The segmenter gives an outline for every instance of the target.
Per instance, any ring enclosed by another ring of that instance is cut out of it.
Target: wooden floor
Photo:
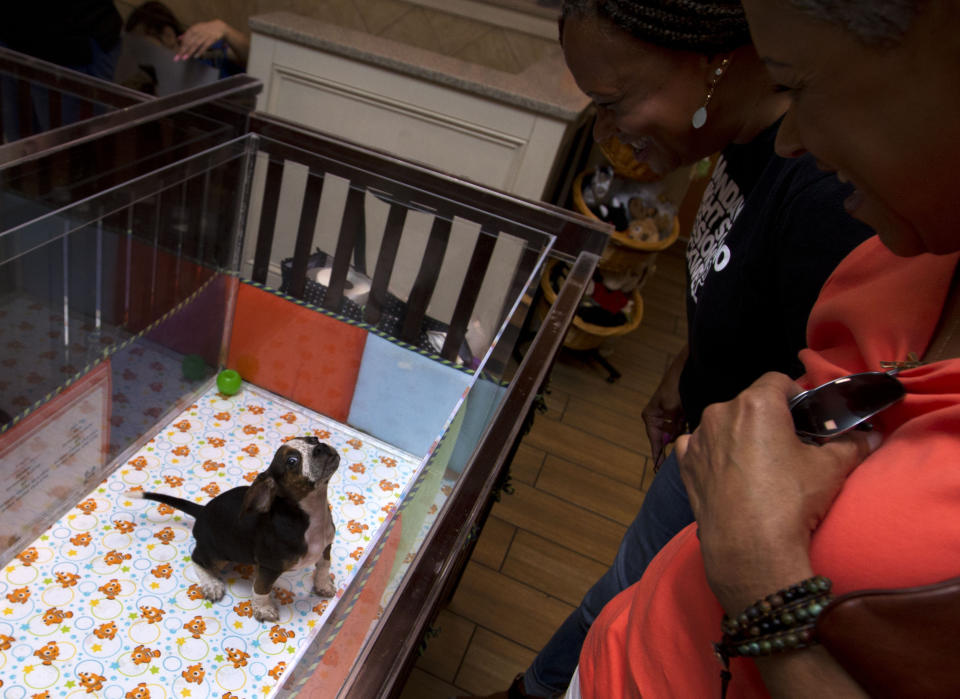
[[[614,384],[607,383],[604,370],[563,354],[553,372],[547,414],[537,416],[532,432],[524,438],[512,469],[514,492],[495,505],[451,605],[438,616],[436,629],[405,688],[401,699],[445,699],[460,694],[486,694],[505,689],[517,672],[521,672],[612,561],[623,533],[639,508],[652,475],[649,447],[640,414],[671,358],[685,343],[683,243],[678,243],[658,257],[656,270],[643,289],[644,317],[638,330],[606,344],[610,361],[624,376]]]

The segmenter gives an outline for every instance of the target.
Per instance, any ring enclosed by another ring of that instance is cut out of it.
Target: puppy
[[[337,589],[329,577],[331,547],[335,533],[335,526],[328,506],[327,487],[329,480],[338,468],[340,456],[332,447],[311,436],[290,440],[278,449],[269,467],[258,475],[251,485],[237,487],[220,494],[204,505],[160,493],[131,491],[128,496],[156,501],[178,509],[195,518],[193,533],[195,544],[192,554],[205,599],[219,601],[225,593],[225,587],[218,574],[218,568],[227,562],[256,565],[252,614],[259,621],[277,621],[278,612],[270,597],[272,586],[283,572],[314,564],[313,589],[319,596],[332,597]]]

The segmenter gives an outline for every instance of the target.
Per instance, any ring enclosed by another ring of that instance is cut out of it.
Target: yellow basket
[[[632,239],[625,232],[617,231],[612,234],[609,242],[601,257],[599,267],[611,271],[631,272],[642,275],[655,259],[655,254],[671,246],[679,236],[679,218],[674,215],[670,235],[657,241],[640,241]],[[574,205],[580,213],[594,220],[601,221],[586,204],[582,195],[582,184],[585,176],[593,171],[583,171],[575,178],[572,189]]]
[[[588,350],[600,346],[605,339],[626,334],[636,329],[642,320],[643,312],[643,300],[638,287],[633,291],[632,298],[634,304],[632,312],[625,324],[617,326],[601,326],[588,323],[575,316],[563,342],[564,347],[574,350]],[[546,312],[556,299],[556,294],[550,282],[551,271],[558,260],[548,260],[541,278],[540,284],[543,295],[539,308],[541,319],[546,317]]]

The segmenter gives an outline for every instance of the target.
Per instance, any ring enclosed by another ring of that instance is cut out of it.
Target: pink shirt
[[[927,584],[960,575],[960,359],[950,359],[900,373],[908,397],[873,421],[884,436],[884,443],[852,473],[812,540],[811,557],[814,571],[833,579],[835,595],[863,588],[893,588]],[[695,528],[693,524],[676,536],[652,561],[641,581],[616,597],[603,611],[589,631],[580,659],[581,694],[586,698],[675,697],[682,699],[720,696],[719,664],[713,654],[712,643],[720,638],[721,608],[707,585]],[[959,255],[897,258],[872,237],[858,247],[844,260],[824,286],[808,323],[808,348],[800,354],[808,373],[800,383],[811,386],[854,372],[880,370],[880,361],[905,359],[910,350],[922,356],[934,332]],[[768,696],[753,660],[734,659],[728,698]]]

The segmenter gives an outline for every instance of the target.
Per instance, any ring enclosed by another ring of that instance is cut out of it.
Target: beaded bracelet
[[[803,626],[796,627],[749,639],[742,639],[734,643],[720,644],[723,648],[723,653],[728,657],[753,657],[770,655],[791,650],[798,650],[814,644],[814,623],[809,623]]]
[[[750,618],[746,626],[742,626],[737,620],[725,620],[722,625],[725,639],[737,640],[746,639],[785,630],[808,623],[815,619],[830,600],[832,595],[824,593],[810,597],[806,597],[791,604],[771,609],[770,611]]]
[[[740,630],[748,628],[761,619],[781,614],[783,610],[796,608],[815,598],[828,595],[832,585],[831,581],[823,576],[818,575],[805,580],[770,595],[756,602],[748,607],[735,618],[724,615],[722,626],[725,635],[735,635]]]
[[[757,657],[806,648],[816,644],[815,629],[816,619],[832,598],[830,592],[832,584],[828,578],[818,575],[797,583],[757,601],[735,617],[724,615],[721,626],[723,635],[720,641],[713,644],[715,654],[723,667],[721,671],[721,697],[725,696],[730,679],[729,660],[735,657]]]

